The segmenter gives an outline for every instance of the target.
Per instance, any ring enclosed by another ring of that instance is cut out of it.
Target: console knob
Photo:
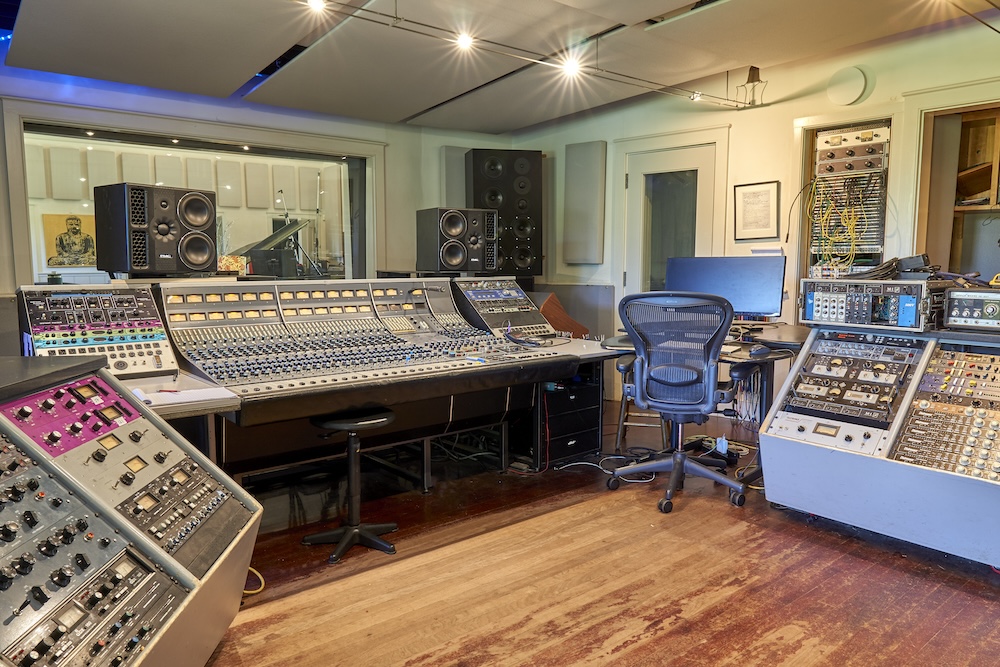
[[[100,463],[105,461],[107,457],[107,452],[103,449],[96,449],[92,454],[92,458],[96,461]]]
[[[61,389],[57,389],[54,393],[54,397],[58,399],[65,395],[66,391],[64,389],[60,388]]]
[[[85,428],[81,422],[75,422],[69,426],[69,430],[74,434],[79,434]]]
[[[29,510],[23,513],[22,517],[24,522],[29,528],[38,525],[39,519],[37,513]]]
[[[50,575],[50,580],[57,585],[61,587],[68,585],[75,571],[71,567],[65,566],[53,571]]]
[[[83,531],[87,529],[89,525],[88,521],[84,518],[80,518],[75,522],[76,527],[79,531]]]
[[[57,553],[59,544],[56,539],[50,537],[46,541],[38,543],[38,549],[40,553],[49,557],[53,556]]]
[[[15,484],[7,489],[7,494],[10,499],[18,503],[24,496],[27,491],[26,487],[19,483]]]
[[[120,481],[127,486],[131,485],[135,480],[135,474],[130,471],[127,471],[120,476]]]
[[[130,440],[136,443],[140,442],[144,434],[144,433],[137,430],[133,430],[129,435]]]
[[[36,491],[40,486],[40,484],[37,478],[32,477],[27,480],[25,484],[28,489],[32,491]]]
[[[169,454],[170,453],[161,451],[154,454],[154,459],[156,462],[161,464],[165,462]]]
[[[0,590],[5,590],[11,586],[14,578],[18,575],[16,571],[12,566],[4,566],[0,568]]]
[[[0,526],[0,539],[7,541],[12,541],[16,536],[19,527],[17,523],[13,521],[9,521]]]
[[[89,607],[93,607],[100,603],[104,599],[104,595],[98,591],[96,591],[90,595],[87,601]]]
[[[39,586],[36,585],[31,588],[31,594],[32,598],[39,602],[43,604],[49,600],[50,598],[46,591]]]
[[[62,542],[65,544],[69,544],[73,542],[78,532],[76,527],[71,524],[67,524],[62,530],[61,537],[62,535]]]
[[[41,407],[45,410],[51,410],[56,404],[54,400],[49,397],[42,402]]]
[[[33,414],[33,410],[28,406],[21,406],[17,411],[17,416],[21,419],[27,419]]]
[[[20,555],[20,556],[13,564],[14,569],[21,574],[26,574],[30,572],[36,562],[35,558],[31,553],[25,552]]]

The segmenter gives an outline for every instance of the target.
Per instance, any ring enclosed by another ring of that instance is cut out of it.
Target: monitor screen
[[[665,290],[699,292],[722,296],[730,302],[737,317],[775,317],[780,315],[784,288],[785,256],[743,256],[739,257],[677,257],[667,259]]]

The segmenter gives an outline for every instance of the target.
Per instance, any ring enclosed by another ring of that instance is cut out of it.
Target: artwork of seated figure
[[[82,220],[76,216],[68,216],[65,221],[66,225],[66,231],[57,235],[55,241],[57,254],[47,259],[49,266],[91,266],[96,265],[96,249],[94,237],[82,231]]]

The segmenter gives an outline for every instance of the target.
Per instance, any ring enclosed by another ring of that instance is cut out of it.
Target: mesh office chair
[[[671,512],[673,497],[687,475],[707,478],[730,488],[730,502],[741,507],[745,501],[745,485],[724,475],[726,462],[717,458],[692,456],[683,450],[682,423],[703,424],[719,405],[732,400],[732,384],[720,385],[718,381],[719,356],[733,319],[733,310],[728,301],[718,296],[688,292],[651,292],[626,296],[619,304],[620,318],[635,347],[636,356],[632,371],[632,382],[625,385],[624,390],[640,408],[657,412],[671,423],[669,457],[628,465],[614,470],[607,484],[612,490],[618,487],[621,476],[647,472],[671,472],[664,498],[659,501],[658,508],[665,513]]]

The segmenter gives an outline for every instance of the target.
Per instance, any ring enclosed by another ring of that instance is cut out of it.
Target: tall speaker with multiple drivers
[[[123,183],[94,187],[97,260],[98,269],[113,273],[126,273],[133,277],[172,276],[215,271],[217,267],[216,232],[216,196],[214,192]]]
[[[497,210],[488,209],[457,209],[434,208],[421,210],[416,212],[417,236],[417,258],[416,269],[420,271],[457,271],[483,273],[493,273],[497,271],[498,254],[497,250],[498,220]]]
[[[499,225],[497,271],[506,275],[541,275],[543,271],[542,210],[542,151],[486,149],[473,149],[466,152],[466,185],[467,205],[498,209]]]

